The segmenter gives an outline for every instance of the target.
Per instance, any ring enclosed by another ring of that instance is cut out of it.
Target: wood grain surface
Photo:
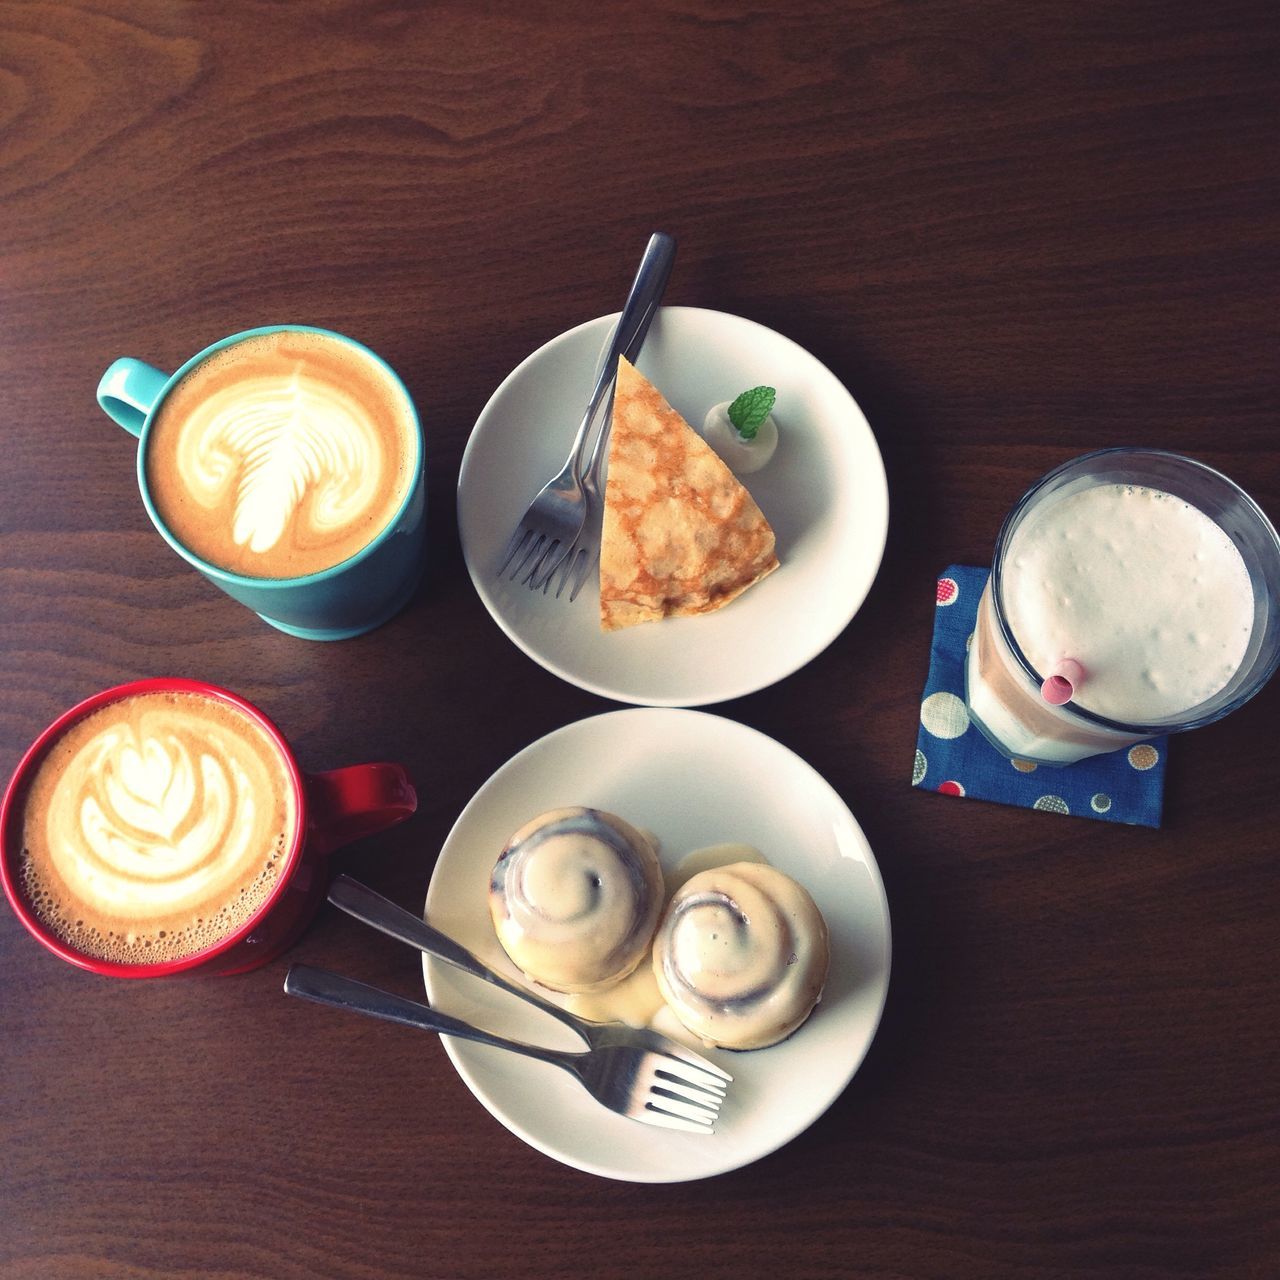
[[[1007,0],[668,0],[645,2],[0,2],[0,776],[60,711],[103,686],[159,673],[196,677],[238,689],[279,722],[311,769],[377,757],[403,761],[421,786],[419,815],[337,861],[409,907],[420,907],[439,844],[476,787],[514,752],[554,728],[613,705],[561,682],[522,655],[490,620],[464,570],[454,521],[457,468],[474,419],[507,371],[554,334],[619,307],[647,233],[661,227],[681,242],[668,300],[745,314],[801,342],[851,388],[874,427],[889,473],[892,514],[887,554],[871,596],[844,634],[809,666],[772,688],[715,709],[793,747],[838,789],[866,829],[886,881],[896,942],[889,1005],[869,1057],[843,1096],[812,1129],[758,1164],[705,1182],[653,1188],[563,1168],[508,1134],[470,1094],[433,1038],[284,1001],[284,960],[237,979],[128,983],[89,978],[45,953],[0,910],[0,1274],[7,1280],[350,1277],[1268,1277],[1280,1274],[1279,687],[1171,748],[1164,829],[1154,832],[927,795],[909,786],[937,574],[948,562],[983,563],[1005,510],[1043,470],[1091,447],[1142,442],[1191,453],[1231,474],[1280,517],[1277,354],[1280,10],[1269,0],[1041,4]],[[429,575],[411,607],[377,633],[329,647],[278,635],[196,575],[158,539],[139,503],[132,442],[99,412],[92,392],[110,359],[128,353],[168,367],[234,330],[285,320],[333,327],[369,343],[401,373],[422,410],[428,441]],[[291,955],[411,994],[421,988],[415,955],[326,908]]]

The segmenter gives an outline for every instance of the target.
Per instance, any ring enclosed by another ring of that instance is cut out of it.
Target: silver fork
[[[587,505],[582,483],[582,450],[602,406],[609,410],[619,354],[638,347],[637,336],[641,341],[656,311],[674,262],[676,243],[672,236],[656,231],[650,237],[587,407],[563,468],[536,496],[517,525],[497,571],[500,577],[511,566],[510,580],[529,570],[524,582],[535,590],[543,588],[575,543],[586,521]]]
[[[505,1039],[414,1001],[337,974],[296,963],[287,972],[283,988],[286,994],[406,1025],[487,1044],[558,1066],[571,1074],[605,1107],[629,1118],[654,1125],[700,1133],[711,1133],[726,1091],[723,1082],[682,1063],[679,1069],[665,1056],[622,1045],[606,1046],[577,1053],[567,1053]]]
[[[561,575],[554,597],[559,599],[571,581],[573,585],[568,598],[570,603],[575,601],[586,580],[599,549],[590,535],[594,532],[592,512],[603,512],[603,492],[601,478],[611,432],[612,406],[613,400],[610,394],[608,405],[596,434],[589,458],[581,470],[582,487],[585,495],[586,514],[578,535],[558,569],[542,576],[542,590],[546,595],[557,572]],[[621,352],[632,364],[636,362],[656,307],[637,329],[630,344]],[[613,353],[607,348],[601,357],[602,363]]]
[[[591,1049],[630,1047],[656,1054],[665,1055],[716,1078],[726,1087],[733,1077],[710,1060],[674,1040],[648,1028],[635,1028],[622,1023],[599,1023],[587,1021],[494,972],[466,948],[421,919],[346,874],[336,876],[328,892],[329,901],[339,909],[387,935],[434,956],[535,1006],[573,1030]]]
[[[563,564],[563,572],[554,597],[559,600],[569,582],[574,583],[567,600],[573,604],[585,583],[599,548],[589,544],[587,521],[584,521],[578,537]],[[590,456],[582,475],[582,481],[588,512],[603,510],[601,479],[602,468],[607,452],[611,423],[611,412],[605,419],[596,436]],[[545,594],[555,573],[546,577],[543,589]],[[628,351],[623,353],[634,364],[634,355]],[[640,342],[636,342],[637,355]]]

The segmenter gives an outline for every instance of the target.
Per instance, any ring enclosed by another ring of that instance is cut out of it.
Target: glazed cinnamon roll
[[[527,976],[548,987],[565,992],[588,992],[611,986],[631,973],[646,955],[661,908],[663,893],[662,869],[650,840],[622,819],[605,811],[576,807],[550,811],[532,820],[511,837],[498,859],[489,882],[489,905],[497,936],[508,956]]]
[[[736,1049],[762,1048],[785,1039],[805,1021],[819,999],[829,966],[828,929],[812,897],[789,876],[766,864],[737,863],[696,874],[675,893],[657,932],[652,962],[662,995],[682,1024],[708,1044]]]

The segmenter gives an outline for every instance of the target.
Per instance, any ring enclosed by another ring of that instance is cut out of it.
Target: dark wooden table
[[[0,911],[0,1272],[5,1278],[666,1276],[1273,1276],[1280,1273],[1279,684],[1231,718],[1174,744],[1160,832],[946,799],[909,787],[937,572],[950,561],[982,563],[1006,507],[1045,469],[1110,443],[1157,443],[1218,465],[1280,516],[1277,125],[1280,12],[1269,0],[1167,3],[875,2],[398,4],[85,2],[0,4],[0,773],[55,714],[100,687],[157,673],[199,677],[238,689],[277,719],[312,768],[377,757],[403,760],[422,789],[417,818],[339,859],[405,905],[420,906],[439,843],[479,783],[523,745],[612,704],[564,684],[522,655],[491,621],[464,572],[455,525],[454,485],[467,435],[491,391],[525,354],[579,321],[617,309],[647,232],[670,229],[682,248],[667,300],[741,313],[793,337],[836,371],[869,415],[889,470],[893,522],[878,583],[846,633],[803,671],[717,712],[768,732],[809,760],[846,798],[876,849],[891,904],[896,955],[887,1013],[865,1065],[821,1122],[758,1164],[703,1183],[653,1187],[603,1180],[554,1163],[510,1135],[471,1097],[434,1039],[285,1002],[282,961],[239,979],[132,984],[89,978],[46,954]],[[418,599],[387,627],[344,645],[308,645],[273,632],[186,567],[154,534],[137,497],[133,447],[93,403],[100,370],[126,352],[170,367],[222,334],[282,319],[331,326],[368,342],[400,370],[422,410],[429,440],[430,570]],[[413,993],[417,958],[326,908],[292,955]]]

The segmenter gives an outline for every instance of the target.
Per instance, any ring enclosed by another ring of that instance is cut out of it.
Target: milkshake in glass
[[[1280,538],[1258,506],[1225,476],[1191,459],[1157,450],[1109,449],[1079,457],[1043,477],[1008,514],[997,540],[992,573],[982,596],[966,666],[966,698],[971,720],[1005,756],[1056,766],[1128,746],[1146,738],[1194,728],[1225,716],[1258,691],[1280,664]]]

